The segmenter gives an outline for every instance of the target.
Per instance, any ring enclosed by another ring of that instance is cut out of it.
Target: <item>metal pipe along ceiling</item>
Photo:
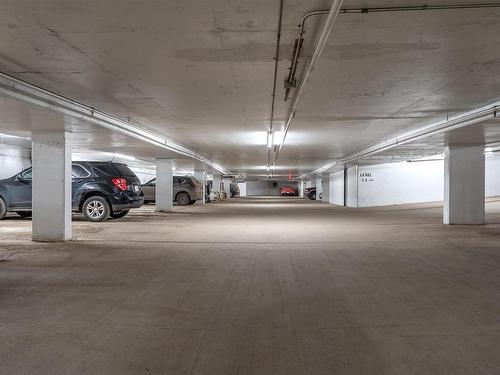
[[[321,53],[327,41],[322,39],[327,26],[329,27],[327,38],[333,25],[328,25],[332,10],[338,4],[334,1],[330,10],[325,9],[315,10],[304,15],[301,22],[298,37],[295,41],[289,74],[285,84],[285,101],[287,100],[290,92],[296,85],[296,76],[298,61],[303,41],[303,36],[305,32],[305,26],[307,19],[313,16],[320,15],[329,15],[321,36],[303,79],[300,84],[299,89],[292,103],[291,110],[288,115],[285,130],[282,141],[276,153],[274,162],[276,163],[279,153],[283,146],[290,126],[295,116],[295,109],[300,98],[303,93],[304,86],[314,69],[313,60],[319,47]],[[386,12],[399,12],[420,11],[443,10],[477,9],[486,8],[500,8],[500,2],[492,2],[490,3],[447,4],[439,5],[426,5],[382,7],[344,8],[338,9],[337,14],[364,14]]]
[[[132,137],[179,154],[202,162],[220,172],[226,174],[231,174],[232,172],[208,159],[196,152],[178,143],[171,139],[154,133],[139,126],[109,114],[54,93],[0,72],[0,96],[5,96],[27,104],[36,106],[83,120],[101,127],[122,133]]]
[[[296,108],[307,84],[326,44],[334,23],[342,5],[342,0],[334,0],[333,2],[326,21],[312,57],[310,60],[303,78],[300,83],[298,90],[294,98],[291,108],[287,117],[287,120],[284,131],[283,138],[276,152],[274,162],[276,163],[277,159],[285,141],[287,133],[295,115]]]
[[[343,165],[357,160],[361,158],[376,154],[399,146],[435,135],[479,123],[483,121],[498,119],[497,110],[500,106],[500,102],[494,104],[488,105],[456,116],[450,117],[445,120],[430,124],[375,145],[340,159],[332,161],[324,166],[313,171],[302,175],[298,178],[306,177],[308,175],[318,174],[336,166]]]
[[[267,167],[270,168],[271,151],[273,144],[273,127],[275,107],[275,102],[277,82],[278,68],[279,61],[280,45],[282,24],[283,4],[283,0],[280,0],[279,13],[278,22],[278,26],[276,39],[276,47],[274,61],[275,59],[274,69],[274,73],[272,93],[272,97],[270,119],[270,123],[267,136],[271,138],[271,147],[269,147],[269,139],[268,142],[268,146]]]

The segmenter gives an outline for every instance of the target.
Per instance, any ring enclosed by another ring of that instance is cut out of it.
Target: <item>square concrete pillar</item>
[[[329,203],[337,205],[345,205],[344,199],[345,197],[345,179],[344,170],[335,172],[329,174],[329,186],[330,190],[329,195]]]
[[[231,181],[230,178],[224,178],[223,180],[224,190],[226,193],[228,200],[231,196],[230,189],[230,185]]]
[[[195,169],[194,172],[194,176],[202,185],[203,187],[202,200],[198,203],[205,204],[206,186],[206,174],[205,170],[199,170]]]
[[[173,208],[173,160],[169,159],[156,159],[156,211],[161,212],[171,212]]]
[[[247,195],[247,185],[246,181],[244,182],[237,183],[240,191],[240,197],[246,197]]]
[[[345,179],[345,187],[346,191],[345,198],[345,206],[357,208],[358,206],[358,188],[359,176],[358,165],[346,168],[344,173],[346,174]]]
[[[444,182],[444,193],[443,220],[444,224],[484,224],[485,220],[485,168],[484,145],[449,145],[445,147]]]
[[[222,176],[219,174],[214,174],[213,177],[212,191],[216,191],[219,192],[221,191],[222,181]]]
[[[71,158],[71,143],[70,134],[62,130],[52,130],[48,131],[32,131],[32,138],[32,232],[33,241],[63,241],[72,240],[72,189]]]
[[[305,184],[303,180],[301,180],[298,185],[298,189],[299,197],[304,198],[304,194]]]
[[[320,199],[320,194],[322,194],[322,176],[316,176],[316,200],[319,201]]]
[[[329,203],[330,198],[330,186],[329,181],[330,183],[329,175],[327,174],[322,176],[322,197],[321,201],[324,202]]]
[[[213,192],[218,192],[220,193],[222,189],[222,176],[219,174],[213,174],[212,189]]]

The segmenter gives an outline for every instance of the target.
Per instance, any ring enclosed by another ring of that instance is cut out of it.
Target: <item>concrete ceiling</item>
[[[259,0],[162,1],[114,0],[43,0],[0,0],[0,71],[83,103],[132,121],[178,141],[231,170],[264,176],[267,159],[266,131],[269,126],[279,1]],[[277,162],[275,173],[296,176],[320,167],[326,163],[428,123],[498,100],[500,93],[500,8],[357,14],[340,14],[322,56],[299,104],[296,117]],[[330,1],[284,0],[275,127],[282,128],[292,101],[284,102],[283,80],[288,74],[293,44],[302,15],[311,10],[329,8]],[[79,147],[94,150],[110,147],[122,153],[148,158],[166,157],[165,152],[136,140],[85,123],[72,124]],[[299,70],[311,54],[325,18],[319,15],[308,23]],[[438,152],[446,138],[442,137],[421,141],[398,153],[418,155]],[[5,120],[11,100],[1,105],[0,132],[17,132],[27,127],[20,108],[15,121]],[[343,7],[421,5],[410,1],[365,1],[345,0]],[[496,124],[490,124],[487,133],[482,125],[468,131],[488,142],[500,141]],[[429,4],[481,3],[483,1],[425,1]]]

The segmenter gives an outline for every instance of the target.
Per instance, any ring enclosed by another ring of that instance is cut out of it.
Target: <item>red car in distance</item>
[[[296,188],[291,186],[284,186],[280,188],[280,195],[283,196],[297,196],[298,194],[298,192]]]

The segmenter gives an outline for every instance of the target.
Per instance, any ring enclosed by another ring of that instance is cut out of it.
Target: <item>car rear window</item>
[[[92,167],[103,173],[110,176],[117,176],[118,174],[117,170],[110,164],[97,164]]]
[[[135,177],[135,174],[125,165],[117,164],[113,164],[114,167],[118,172],[120,176],[133,177]]]
[[[136,176],[126,165],[118,164],[113,164],[109,163],[111,164],[94,164],[93,167],[103,173],[110,176],[119,177],[121,176],[126,177],[136,177]]]
[[[193,183],[190,178],[185,177],[181,177],[183,178],[180,178],[180,182],[182,185],[191,186],[193,185]]]

